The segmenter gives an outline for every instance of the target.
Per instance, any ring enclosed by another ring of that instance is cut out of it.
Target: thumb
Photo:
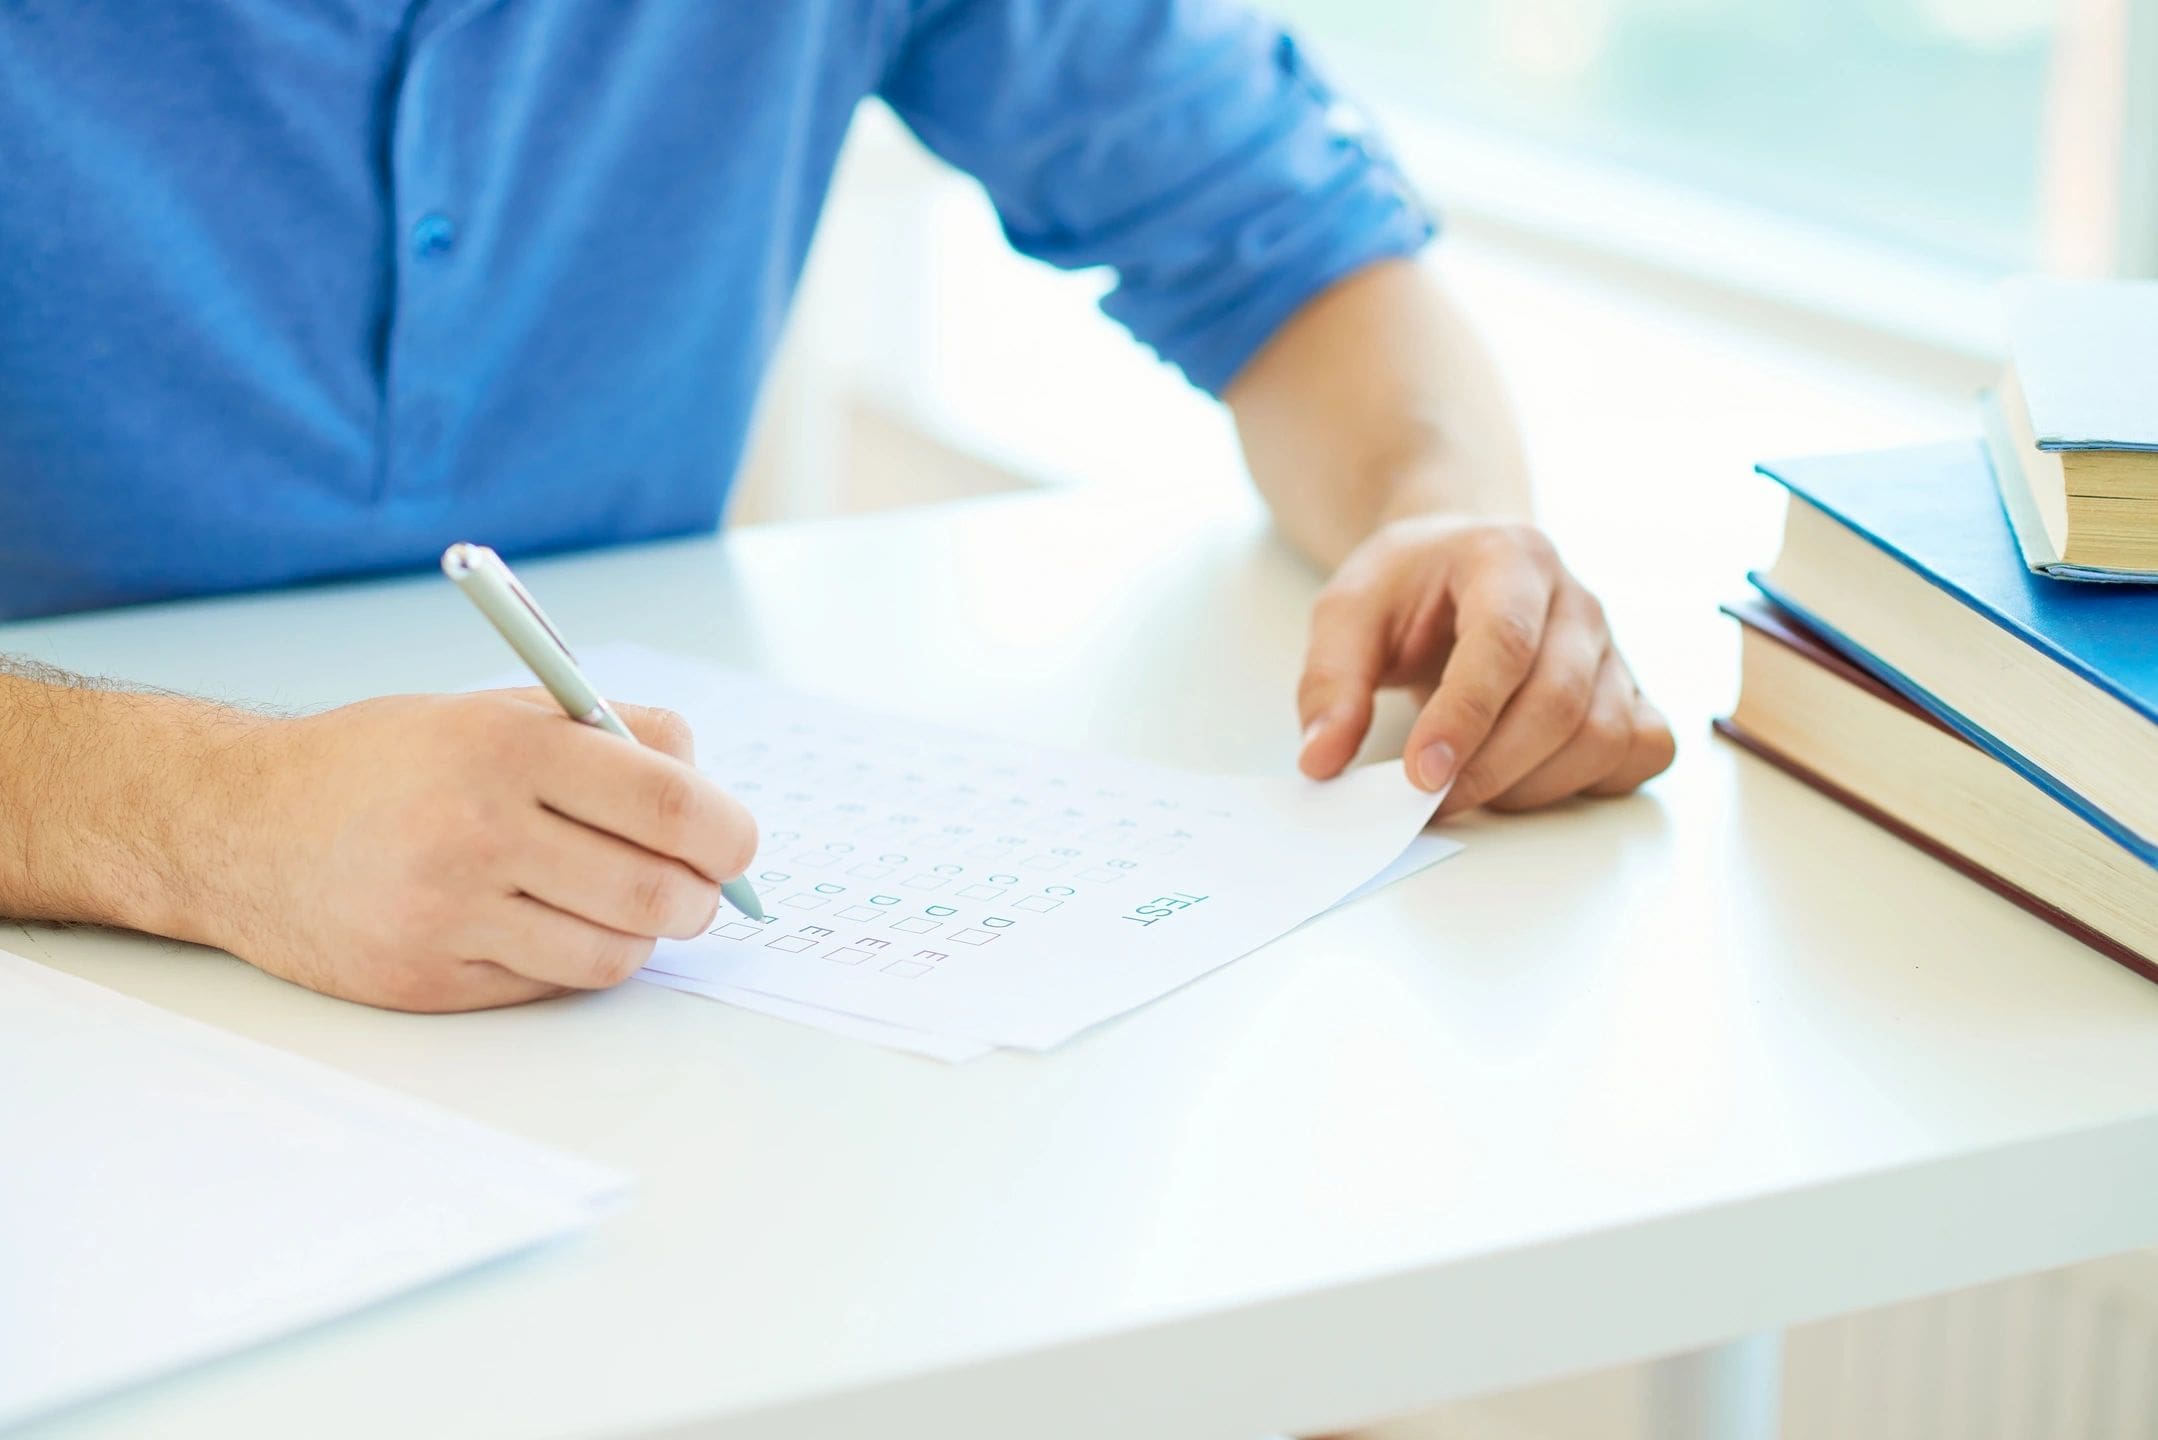
[[[1384,614],[1378,595],[1367,590],[1329,587],[1314,606],[1309,642],[1296,698],[1303,732],[1298,765],[1306,776],[1321,780],[1339,774],[1353,759],[1371,725],[1375,691],[1386,664]]]

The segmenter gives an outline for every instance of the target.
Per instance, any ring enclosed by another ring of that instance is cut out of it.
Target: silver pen
[[[445,550],[441,568],[482,613],[559,704],[574,719],[636,744],[636,737],[578,667],[565,641],[506,563],[491,548],[461,542]],[[761,922],[768,918],[756,893],[744,877],[723,881],[721,893],[737,910]]]

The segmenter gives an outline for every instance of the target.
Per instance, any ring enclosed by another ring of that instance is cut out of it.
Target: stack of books
[[[1743,630],[1741,699],[1719,731],[1782,769],[2147,977],[2158,981],[2158,586],[2111,583],[2158,560],[2158,510],[2124,524],[2090,501],[2128,499],[2110,479],[2088,484],[2068,513],[2067,544],[2037,551],[2011,520],[2017,492],[2060,481],[2060,470],[2029,473],[2033,445],[2002,453],[1999,438],[1770,464],[1760,470],[1790,492],[1783,549],[1769,570],[1751,576],[1760,598],[1726,608]],[[2085,405],[2082,435],[2158,445],[2158,382],[2143,388],[2139,421],[2126,393],[2110,411]],[[2041,418],[2044,396],[2063,396],[2051,361],[2019,348],[2017,369]],[[2012,382],[1987,400],[1996,417],[2022,406]],[[2142,468],[2143,483],[2158,500],[2158,468]],[[2034,433],[2057,443],[2064,431],[2041,424]]]

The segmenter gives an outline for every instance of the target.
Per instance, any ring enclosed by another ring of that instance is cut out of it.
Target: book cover
[[[1983,441],[1969,440],[1870,452],[1769,462],[1758,471],[1820,508],[1964,604],[2063,667],[2158,723],[2158,590],[2141,586],[2061,586],[2027,569],[2005,516]]]
[[[2006,290],[2008,339],[2038,445],[2044,449],[2158,450],[2158,297],[2158,281],[2081,281],[2032,277],[2011,282]]]

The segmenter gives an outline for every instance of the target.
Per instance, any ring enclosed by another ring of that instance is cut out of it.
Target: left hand
[[[1508,811],[1535,808],[1579,794],[1618,795],[1632,790],[1670,765],[1676,747],[1667,721],[1642,695],[1615,647],[1599,603],[1566,569],[1543,532],[1525,524],[1426,516],[1386,524],[1349,555],[1316,601],[1298,705],[1305,733],[1299,766],[1314,779],[1336,775],[1353,759],[1369,728],[1377,688],[1409,687],[1423,703],[1403,752],[1411,782],[1434,792],[1451,783],[1441,815],[1484,806]]]

